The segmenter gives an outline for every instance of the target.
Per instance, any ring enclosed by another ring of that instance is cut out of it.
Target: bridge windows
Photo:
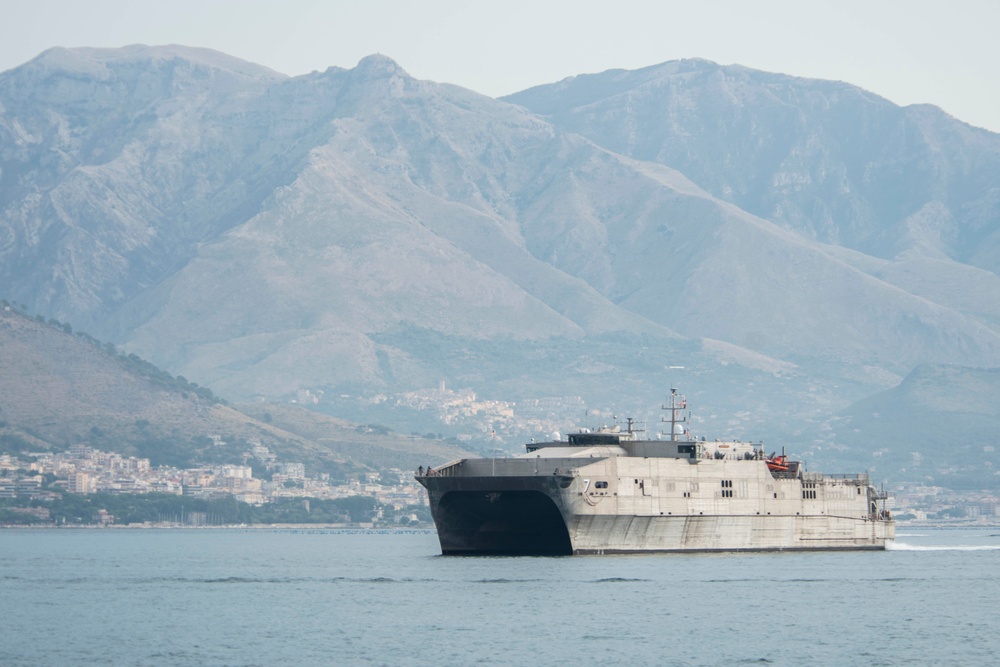
[[[733,480],[721,480],[722,492],[722,498],[729,498],[733,497]]]

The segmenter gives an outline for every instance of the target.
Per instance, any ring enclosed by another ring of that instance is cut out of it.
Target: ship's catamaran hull
[[[528,454],[514,459],[462,459],[417,478],[426,487],[443,554],[582,554],[701,551],[836,550],[884,549],[894,538],[894,522],[878,501],[885,499],[870,486],[867,475],[828,475],[774,469],[772,462],[735,443],[633,441],[610,447],[558,447],[559,443],[544,443]]]

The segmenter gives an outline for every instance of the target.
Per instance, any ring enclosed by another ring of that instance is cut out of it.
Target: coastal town
[[[332,481],[328,473],[308,474],[304,464],[296,462],[278,462],[268,448],[256,443],[247,454],[267,466],[269,479],[254,477],[253,466],[228,464],[185,469],[151,465],[149,459],[123,456],[82,445],[72,446],[69,451],[56,453],[45,452],[17,458],[9,454],[0,455],[0,508],[42,521],[51,519],[47,504],[62,499],[65,494],[88,495],[100,494],[129,495],[163,494],[193,499],[210,500],[232,499],[247,505],[255,506],[300,499],[308,511],[309,501],[371,498],[374,510],[369,521],[352,521],[346,515],[344,523],[374,525],[388,519],[394,524],[419,524],[424,521],[425,494],[423,488],[413,481],[412,472],[393,469],[365,474],[362,478],[339,483]],[[117,520],[112,514],[94,515],[95,522],[110,525]],[[194,513],[180,522],[191,525],[205,519]]]

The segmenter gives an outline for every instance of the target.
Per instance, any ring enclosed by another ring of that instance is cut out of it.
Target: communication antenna
[[[669,411],[669,419],[666,417],[661,417],[661,422],[671,424],[670,431],[670,441],[678,441],[678,435],[682,435],[686,429],[684,425],[688,420],[682,414],[683,410],[686,409],[686,397],[677,393],[676,388],[671,388],[670,401],[670,405],[663,405],[661,409]]]

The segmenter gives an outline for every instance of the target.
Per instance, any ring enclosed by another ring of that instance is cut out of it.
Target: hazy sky
[[[899,104],[932,103],[965,122],[1000,132],[1000,3],[995,0],[699,0],[673,1],[511,0],[478,2],[451,0],[282,0],[0,0],[0,71],[18,66],[51,46],[114,46],[173,43],[213,48],[293,76],[333,66],[351,68],[364,56],[377,52],[391,57],[416,78],[457,84],[494,97],[573,75],[615,68],[633,69],[679,58],[693,57],[801,76],[841,80],[866,88]]]

